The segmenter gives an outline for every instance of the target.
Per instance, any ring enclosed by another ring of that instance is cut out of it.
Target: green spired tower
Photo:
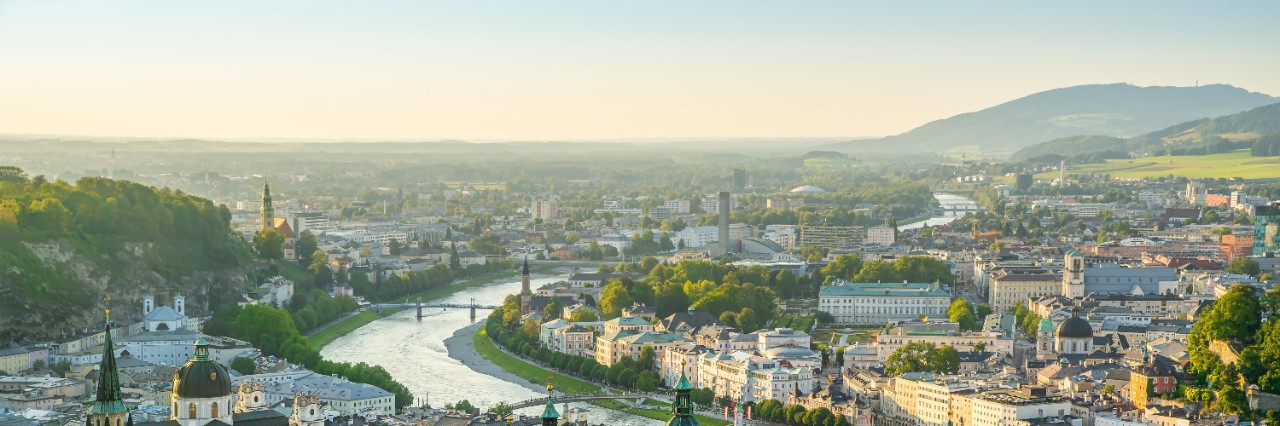
[[[554,406],[552,397],[553,393],[553,387],[550,380],[550,376],[549,375],[547,388],[548,394],[547,402],[541,416],[542,426],[558,426],[560,416]]]
[[[272,229],[275,227],[274,216],[274,210],[272,204],[272,200],[268,183],[264,183],[262,203],[260,218],[260,229],[264,230],[268,229]]]
[[[128,410],[123,400],[118,372],[114,355],[111,331],[110,310],[109,305],[111,296],[106,296],[103,301],[107,304],[106,312],[104,346],[102,358],[100,365],[100,379],[97,386],[96,395],[90,411],[91,421],[88,426],[125,426],[125,418]]]
[[[665,424],[669,426],[700,426],[700,424],[693,415],[693,409],[690,395],[693,388],[689,382],[682,368],[682,372],[678,382],[674,388],[676,395],[673,417]]]

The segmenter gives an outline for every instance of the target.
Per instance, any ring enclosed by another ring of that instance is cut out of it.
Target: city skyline
[[[387,2],[353,4],[333,1],[275,3],[158,1],[96,1],[0,2],[0,53],[17,66],[0,68],[0,133],[133,137],[353,139],[592,140],[742,137],[869,137],[901,133],[928,122],[988,107],[1037,92],[1068,86],[1124,82],[1142,86],[1234,85],[1252,91],[1280,96],[1280,58],[1265,54],[1280,34],[1265,18],[1280,13],[1280,4],[1260,2],[1218,4],[1209,10],[1192,3],[1098,2],[1057,6],[1003,2],[870,5],[821,2],[796,5],[764,2],[656,3],[618,2]]]

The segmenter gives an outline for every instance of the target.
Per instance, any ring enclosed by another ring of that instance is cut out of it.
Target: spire
[[[260,222],[260,228],[264,230],[267,229],[272,229],[275,227],[274,220],[274,210],[272,204],[272,199],[268,183],[264,182]]]
[[[674,389],[676,393],[675,403],[673,406],[673,415],[666,424],[669,426],[675,425],[680,426],[699,426],[700,424],[693,416],[693,408],[690,395],[693,388],[688,380],[683,367],[686,361],[682,359],[681,375]]]
[[[522,270],[522,276],[529,276],[530,274],[529,265],[527,257],[524,260],[524,262]]]
[[[104,346],[95,400],[91,412],[95,415],[105,415],[125,413],[127,409],[124,403],[120,386],[119,377],[115,360],[110,317],[110,296],[106,296],[103,301],[106,305],[105,314]]]
[[[560,415],[554,407],[553,398],[553,386],[551,382],[552,377],[549,373],[547,386],[548,396],[544,410],[541,415],[542,423],[543,426],[557,426]]]

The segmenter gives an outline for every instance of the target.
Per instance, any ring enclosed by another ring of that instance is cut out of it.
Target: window
[[[215,418],[219,416],[218,407],[218,406],[217,402],[212,402],[210,409],[210,416],[211,418]]]
[[[188,407],[188,418],[196,418],[197,414],[196,413],[196,404],[192,403],[190,403]]]

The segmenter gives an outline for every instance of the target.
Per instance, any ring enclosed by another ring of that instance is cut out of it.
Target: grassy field
[[[318,332],[314,335],[308,338],[308,342],[312,348],[318,351],[328,344],[340,337],[357,329],[381,317],[380,314],[371,310],[367,310],[344,320]]]
[[[328,344],[340,337],[357,329],[383,316],[392,314],[401,311],[398,309],[385,309],[382,314],[372,311],[366,311],[346,319],[318,332],[308,338],[308,342],[311,347],[318,351]],[[498,280],[515,276],[519,273],[515,271],[468,280],[449,286],[432,289],[402,298],[392,303],[408,303],[412,300],[428,300],[445,296],[469,288],[485,285]]]
[[[1200,156],[1176,156],[1148,157],[1132,159],[1109,160],[1105,163],[1070,166],[1069,174],[1105,173],[1117,178],[1152,178],[1172,175],[1194,179],[1203,178],[1224,178],[1239,177],[1247,179],[1269,179],[1280,178],[1280,157],[1254,157],[1249,155],[1249,150],[1245,149],[1223,153]],[[1058,176],[1058,172],[1048,172],[1035,175],[1037,179],[1052,179]]]
[[[486,331],[482,329],[472,336],[475,350],[488,360],[502,368],[506,371],[530,382],[540,385],[544,385],[549,374],[556,389],[571,395],[576,394],[587,394],[603,392],[599,386],[541,368],[509,355],[497,348],[487,336]],[[621,402],[607,400],[603,401],[591,401],[593,405],[625,412],[658,420],[668,420],[671,415],[670,411],[632,408]],[[724,421],[697,415],[700,424],[720,426],[730,424]]]

